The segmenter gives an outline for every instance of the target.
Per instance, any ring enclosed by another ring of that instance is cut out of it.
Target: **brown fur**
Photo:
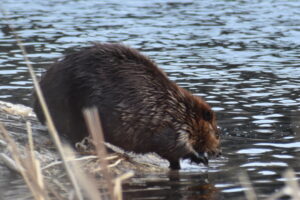
[[[179,158],[188,158],[197,163],[207,164],[205,152],[211,155],[218,155],[220,143],[215,114],[204,100],[194,96],[186,90],[177,86],[174,82],[170,81],[164,73],[157,67],[155,63],[134,49],[118,44],[95,44],[95,45],[69,54],[60,61],[51,66],[42,78],[40,83],[55,124],[60,134],[65,136],[73,143],[78,142],[88,134],[82,115],[82,109],[93,106],[97,106],[102,122],[105,136],[105,140],[126,150],[140,153],[155,152],[164,158],[170,161],[171,168],[180,169]],[[34,109],[41,122],[45,121],[39,104],[35,100]]]

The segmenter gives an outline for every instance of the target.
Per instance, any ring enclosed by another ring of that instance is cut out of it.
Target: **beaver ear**
[[[213,112],[210,110],[203,110],[203,114],[202,112],[203,116],[203,119],[206,121],[211,121],[213,118]]]

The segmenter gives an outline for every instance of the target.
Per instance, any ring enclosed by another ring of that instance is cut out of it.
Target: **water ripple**
[[[56,1],[3,0],[2,3],[9,12],[12,20],[27,50],[31,63],[39,75],[70,47],[85,46],[93,41],[108,42],[122,42],[138,49],[157,62],[160,67],[164,69],[170,78],[181,86],[204,98],[216,112],[223,139],[222,147],[226,159],[212,160],[212,168],[207,171],[214,177],[218,177],[214,181],[226,196],[222,199],[243,199],[243,189],[235,184],[239,181],[236,172],[241,166],[249,172],[250,178],[254,180],[254,187],[267,194],[271,194],[273,188],[278,188],[275,182],[279,180],[282,170],[288,166],[300,171],[296,160],[299,156],[300,146],[298,137],[300,128],[299,120],[300,98],[300,66],[299,62],[300,48],[300,3],[296,1],[264,1],[260,0],[248,1],[170,1],[158,0],[148,1],[130,0],[126,1],[112,0],[99,1],[95,0],[83,1],[70,0]],[[32,85],[21,53],[1,13],[0,15],[0,100],[30,105]],[[206,171],[201,167],[187,164],[183,173],[190,171]],[[176,191],[174,197],[181,196],[177,194],[186,192],[186,187]],[[198,182],[198,179],[193,176],[188,178],[189,182]],[[270,190],[260,183],[273,184]],[[173,182],[166,178],[171,184],[170,188],[179,181]],[[198,187],[193,194],[199,194]],[[148,179],[142,179],[143,184]],[[141,187],[140,192],[147,187]],[[169,189],[168,195],[173,191]],[[190,195],[185,193],[184,197]]]

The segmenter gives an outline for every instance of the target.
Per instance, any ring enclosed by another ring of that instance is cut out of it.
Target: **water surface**
[[[63,54],[68,47],[85,46],[94,41],[107,42],[121,42],[138,49],[151,58],[166,71],[169,77],[181,86],[206,99],[217,113],[223,139],[223,158],[212,161],[209,168],[194,166],[185,161],[183,170],[178,173],[158,174],[150,174],[146,176],[137,176],[124,185],[125,199],[245,199],[244,190],[239,181],[239,172],[247,172],[256,192],[260,199],[268,196],[284,185],[282,174],[285,169],[293,168],[300,177],[299,157],[300,153],[300,33],[300,2],[291,0],[283,1],[276,0],[232,1],[223,0],[213,1],[167,1],[163,0],[143,1],[90,0],[86,1],[75,0],[61,1],[51,0],[47,1],[3,0],[1,6],[9,12],[8,17],[0,16],[0,100],[31,105],[31,94],[32,84],[22,57],[5,19],[9,18],[14,25],[28,52],[28,56],[38,74],[44,72],[46,67]]]

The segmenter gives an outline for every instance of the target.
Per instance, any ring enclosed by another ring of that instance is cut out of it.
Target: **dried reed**
[[[96,187],[95,180],[89,177],[78,167],[73,162],[69,162],[75,160],[74,152],[67,147],[63,147],[59,138],[45,101],[42,91],[33,70],[33,68],[28,58],[26,50],[14,28],[10,23],[7,24],[13,33],[17,43],[21,51],[33,82],[35,91],[45,116],[48,129],[62,160],[62,164],[63,164],[70,180],[75,191],[76,199],[83,200],[83,196],[81,189],[85,192],[86,196],[90,199],[95,200],[101,199],[101,195]],[[9,159],[5,159],[10,163],[11,167],[20,172],[35,199],[42,200],[49,200],[48,192],[49,192],[58,199],[62,199],[62,196],[55,191],[50,187],[46,188],[39,162],[35,157],[34,152],[34,145],[32,135],[31,124],[27,122],[28,141],[29,145],[25,152],[29,159],[22,158],[21,154],[18,150],[17,145],[7,132],[3,125],[0,122],[0,129],[15,161],[15,163]],[[108,196],[107,194],[105,199],[115,199],[122,200],[121,182],[134,175],[132,172],[124,174],[114,180],[108,168],[114,166],[121,162],[121,158],[113,164],[109,166],[106,158],[108,158],[105,146],[104,145],[104,139],[100,120],[96,109],[90,109],[83,112],[90,132],[94,140],[97,154],[101,164],[103,176],[107,183]],[[66,151],[71,158],[67,160]],[[5,17],[7,15],[5,11],[1,10]],[[50,165],[43,168],[43,169],[53,166]],[[115,184],[113,185],[113,180]]]
[[[11,30],[22,53],[24,59],[27,66],[34,85],[34,88],[41,106],[46,119],[46,123],[51,136],[63,162],[63,164],[69,177],[75,191],[77,199],[82,200],[83,200],[83,196],[82,195],[77,181],[73,172],[71,171],[69,166],[67,162],[66,163],[66,158],[64,154],[62,145],[52,119],[50,115],[49,110],[46,104],[46,102],[42,93],[42,91],[38,82],[32,66],[31,63],[28,58],[26,50],[21,41],[12,24],[8,22],[8,25]],[[7,16],[6,12],[2,10],[2,13],[6,16]]]
[[[89,176],[84,172],[82,170],[79,166],[73,162],[75,159],[75,154],[73,150],[69,147],[68,146],[64,146],[64,151],[68,157],[72,162],[70,162],[70,166],[71,170],[76,174],[77,183],[78,182],[80,187],[85,193],[85,195],[88,199],[93,200],[102,200],[101,195],[97,187],[96,181],[94,177]]]
[[[115,197],[110,195],[115,194],[113,193],[112,176],[108,168],[108,163],[106,159],[103,159],[107,157],[108,157],[104,143],[104,139],[102,127],[100,119],[98,112],[96,108],[91,108],[83,110],[84,117],[87,125],[91,136],[92,136],[97,155],[98,155],[104,179],[107,180],[107,187],[109,196],[108,199],[115,199]]]
[[[248,176],[245,172],[244,172],[239,175],[239,179],[242,186],[245,190],[245,195],[247,200],[257,200],[256,194],[254,190],[252,185]]]
[[[118,177],[114,180],[115,185],[114,186],[114,194],[113,192],[115,199],[120,200],[124,199],[123,198],[122,191],[122,182],[127,179],[128,179],[135,175],[134,174],[133,172],[128,172]]]
[[[283,176],[285,180],[285,186],[281,189],[270,196],[267,200],[275,200],[285,195],[287,195],[291,197],[291,200],[300,200],[300,187],[297,181],[297,178],[295,172],[291,169],[287,169],[283,174]]]
[[[275,200],[279,199],[283,196],[286,195],[292,198],[290,199],[293,200],[300,200],[300,187],[297,181],[297,178],[295,172],[291,169],[287,169],[283,174],[283,176],[285,180],[285,186],[281,189],[268,197],[266,200]],[[256,194],[251,183],[249,178],[246,173],[241,173],[239,177],[241,185],[245,190],[245,195],[247,200],[255,200],[257,199]]]
[[[8,145],[8,149],[9,149],[11,153],[16,165],[19,172],[22,176],[25,182],[29,188],[33,196],[36,200],[48,200],[49,198],[47,193],[45,190],[44,186],[43,177],[41,173],[39,160],[35,159],[34,153],[27,149],[25,151],[25,155],[22,156],[22,155],[19,151],[16,143],[15,142],[9,135],[2,123],[0,123],[0,130],[4,139]],[[26,157],[30,157],[29,159]]]

